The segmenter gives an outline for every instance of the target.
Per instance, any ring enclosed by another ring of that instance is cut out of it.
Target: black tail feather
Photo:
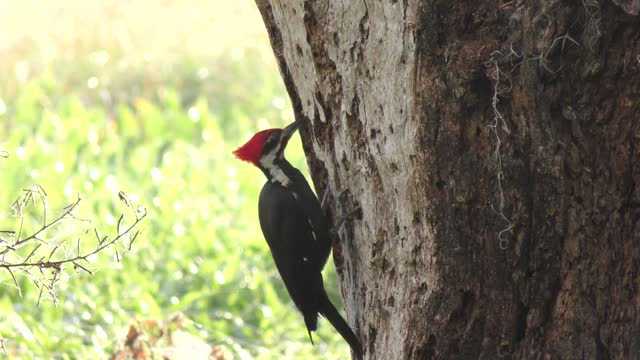
[[[315,345],[313,340],[311,330],[308,329],[308,334],[310,341],[313,346]]]
[[[315,345],[312,336],[312,331],[316,331],[317,327],[317,313],[315,312],[306,312],[308,313],[303,313],[303,314],[305,325],[307,329],[310,341],[312,345]]]
[[[355,354],[355,358],[359,360],[362,359],[363,353],[362,346],[358,338],[354,333],[351,328],[325,294],[324,299],[322,300],[320,312],[332,325],[340,334],[343,338],[350,346],[352,350]]]

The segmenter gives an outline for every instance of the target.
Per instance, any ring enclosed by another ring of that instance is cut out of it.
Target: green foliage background
[[[62,56],[32,67],[29,77],[19,78],[16,64],[0,72],[0,148],[9,152],[11,157],[0,160],[0,230],[19,226],[9,210],[12,203],[29,185],[38,183],[47,190],[50,210],[55,213],[74,200],[78,192],[84,197],[81,215],[100,229],[112,229],[122,209],[117,195],[120,190],[148,210],[142,235],[119,263],[111,250],[100,255],[91,266],[99,270],[93,276],[68,268],[56,289],[59,304],[45,298],[37,308],[38,289],[24,276],[20,278],[23,295],[18,294],[8,273],[0,271],[0,334],[16,359],[105,359],[125,333],[131,318],[165,318],[172,312],[181,311],[194,322],[186,329],[212,344],[222,344],[238,358],[275,359],[346,359],[349,350],[326,321],[321,321],[315,347],[309,343],[303,321],[285,292],[259,229],[257,218],[257,196],[264,180],[262,174],[252,166],[234,159],[231,152],[258,130],[292,122],[292,111],[270,52],[256,48],[229,49],[217,55],[180,54],[163,61],[131,60],[132,55],[118,49],[77,47],[72,56]],[[287,155],[296,166],[307,169],[298,136],[290,144]],[[339,303],[338,286],[332,264],[325,277],[331,297]]]

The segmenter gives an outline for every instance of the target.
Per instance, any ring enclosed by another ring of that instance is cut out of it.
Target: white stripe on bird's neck
[[[277,182],[286,187],[290,185],[291,181],[284,172],[275,162],[277,155],[278,148],[276,147],[269,153],[261,158],[260,161],[261,166],[270,174],[272,182]]]

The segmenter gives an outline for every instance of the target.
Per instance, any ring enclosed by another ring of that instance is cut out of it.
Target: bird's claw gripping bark
[[[332,237],[337,236],[340,229],[344,223],[358,213],[361,209],[360,207],[356,207],[355,209],[345,215],[340,216],[337,220],[335,224],[333,225],[329,231]],[[328,188],[324,194],[321,203],[321,207],[325,214],[327,213],[328,205],[328,199],[331,192]],[[339,195],[339,199],[344,193],[345,195],[346,190]]]
[[[340,229],[345,222],[361,211],[361,207],[358,207],[353,210],[347,214],[340,217],[338,219],[331,229],[330,230],[330,234],[333,236],[337,236]]]

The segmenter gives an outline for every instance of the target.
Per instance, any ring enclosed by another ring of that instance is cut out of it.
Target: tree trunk
[[[307,123],[301,134],[314,182],[321,195],[328,187],[333,194],[336,214],[360,205],[362,216],[347,225],[334,249],[334,259],[341,277],[344,302],[349,321],[363,341],[367,359],[576,359],[615,359],[640,358],[640,82],[640,0],[523,1],[377,0],[351,1],[257,0],[297,118]]]

